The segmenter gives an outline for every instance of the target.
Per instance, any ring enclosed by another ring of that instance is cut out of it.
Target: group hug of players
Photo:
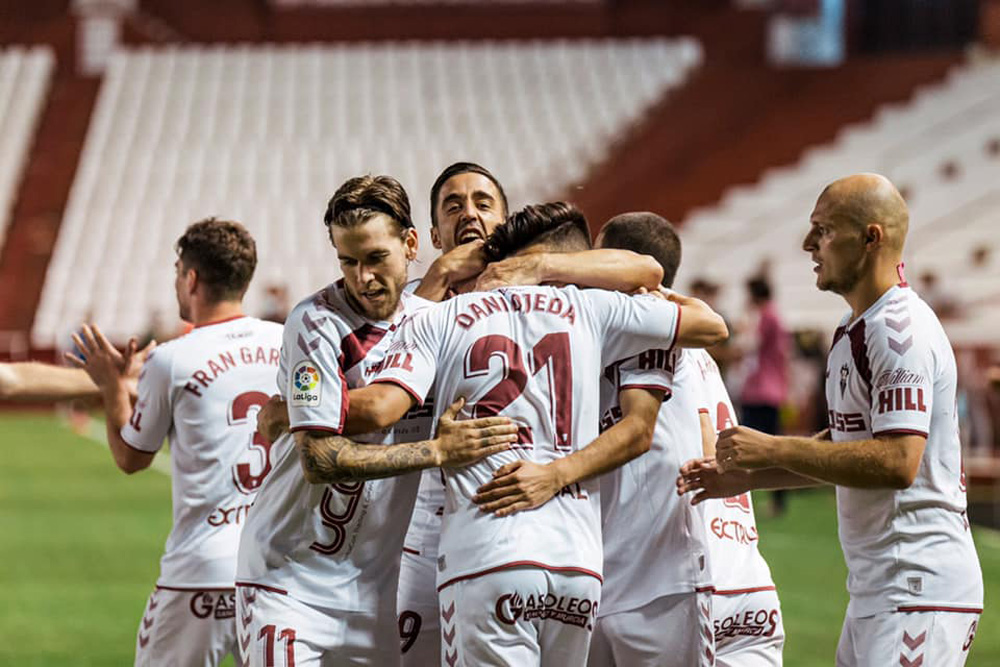
[[[703,350],[728,336],[724,321],[704,303],[670,291],[682,252],[671,224],[651,213],[625,213],[604,223],[593,248],[588,223],[577,209],[565,203],[534,205],[510,214],[502,185],[482,166],[459,162],[443,171],[431,190],[431,239],[442,253],[418,283],[406,277],[418,243],[406,192],[388,176],[351,178],[332,197],[323,218],[344,277],[300,301],[282,326],[244,316],[241,304],[257,262],[254,241],[239,223],[211,219],[191,225],[177,242],[176,289],[181,316],[194,330],[149,352],[135,388],[136,346],[119,353],[94,326],[83,326],[72,361],[86,372],[104,401],[111,455],[126,473],[144,469],[169,438],[173,476],[173,528],[137,636],[135,665],[216,665],[231,652],[242,665],[277,667],[299,665],[721,666],[781,666],[784,637],[778,594],[758,546],[750,490],[835,484],[850,598],[835,662],[838,666],[964,665],[982,608],[982,577],[968,524],[956,409],[956,368],[950,345],[933,311],[905,284],[900,264],[909,219],[904,201],[886,178],[866,173],[833,182],[819,196],[803,245],[816,265],[816,287],[842,295],[851,309],[834,336],[825,383],[831,427],[814,437],[774,437],[739,426],[716,364]]]

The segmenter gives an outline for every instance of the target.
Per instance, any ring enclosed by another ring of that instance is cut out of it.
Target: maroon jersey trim
[[[239,588],[254,588],[282,595],[286,595],[288,594],[287,590],[256,583],[243,581],[236,581],[235,586]]]
[[[916,429],[911,429],[899,428],[897,429],[890,429],[878,431],[873,433],[873,437],[876,437],[884,435],[918,435],[927,438],[929,434],[927,432]]]
[[[976,608],[971,608],[944,606],[919,606],[915,605],[911,606],[897,606],[897,612],[939,612],[962,613],[971,613],[980,614],[984,610],[980,607]]]
[[[723,596],[728,596],[746,594],[769,591],[776,591],[776,586],[772,584],[767,586],[753,587],[741,589],[725,589],[721,590],[717,589],[713,591],[713,594]]]

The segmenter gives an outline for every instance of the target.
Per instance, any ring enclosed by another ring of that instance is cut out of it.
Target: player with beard
[[[430,411],[415,411],[390,429],[379,430],[363,417],[380,406],[349,398],[348,388],[365,386],[382,365],[409,364],[404,355],[390,354],[393,330],[428,302],[404,291],[408,263],[416,256],[418,238],[411,222],[408,197],[397,181],[385,176],[348,179],[331,199],[324,219],[344,277],[297,304],[287,319],[277,382],[290,412],[291,432],[274,442],[275,467],[260,491],[260,501],[248,517],[240,547],[237,577],[241,652],[248,665],[270,666],[283,659],[290,665],[398,665],[395,606],[400,555],[422,468],[462,465],[507,448],[517,430],[503,418],[453,422],[461,401],[442,412],[436,438],[430,439]],[[335,470],[318,468],[319,456],[331,457],[339,464]],[[364,433],[354,441],[343,436],[351,433]]]
[[[415,294],[436,301],[471,290],[480,276],[487,280],[524,284],[550,281],[630,291],[640,288],[653,288],[660,281],[661,269],[656,262],[631,252],[586,250],[580,253],[535,253],[498,265],[488,265],[483,249],[485,240],[507,218],[508,202],[503,187],[492,173],[477,163],[459,162],[446,167],[434,182],[430,194],[432,244],[443,253],[428,269],[424,277],[416,283]],[[444,483],[441,471],[430,469],[424,472],[402,556],[398,602],[398,620],[404,667],[420,667],[437,662],[441,654],[438,597],[435,585],[437,550],[444,507]]]
[[[161,562],[161,571],[137,635],[135,665],[217,665],[229,654],[237,655],[234,578],[240,529],[260,485],[271,469],[268,444],[255,435],[253,412],[268,400],[278,363],[282,326],[243,315],[242,301],[256,266],[255,241],[239,223],[210,219],[190,225],[176,244],[177,254],[175,287],[181,318],[196,326],[189,334],[159,346],[147,359],[138,382],[138,401],[132,410],[127,364],[96,327],[85,326],[74,340],[83,357],[67,354],[67,360],[85,369],[102,392],[111,454],[119,468],[129,475],[148,467],[169,437],[172,472],[173,526]]]
[[[596,384],[571,381],[569,371],[597,377],[601,357],[622,357],[658,343],[669,347],[671,341],[712,343],[726,334],[720,318],[703,306],[669,304],[652,297],[633,298],[600,290],[581,291],[575,288],[528,287],[459,296],[420,312],[401,327],[392,346],[408,363],[384,365],[375,384],[357,392],[358,398],[381,405],[381,425],[389,425],[426,396],[435,381],[441,396],[463,394],[475,399],[464,410],[474,416],[504,412],[521,423],[518,448],[458,471],[447,471],[447,498],[438,571],[444,643],[441,659],[450,664],[581,664],[585,660],[600,581],[600,540],[594,481],[584,481],[600,471],[596,463],[609,460],[603,450],[608,447],[619,449],[617,465],[640,452],[613,441],[595,442],[578,454],[572,454],[597,436],[597,425],[583,416],[597,399]],[[478,510],[471,498],[501,465],[534,458],[562,460],[562,493],[538,511],[497,518]],[[585,219],[570,206],[553,204],[526,208],[493,234],[491,241],[502,254],[535,241],[526,252],[583,251],[590,246]],[[526,607],[551,595],[572,598],[571,610]],[[336,469],[338,460],[331,456],[323,465]],[[521,358],[521,350],[532,350],[529,362]],[[465,373],[454,373],[455,366],[465,367]]]
[[[729,497],[751,489],[836,484],[840,539],[848,569],[849,603],[837,652],[837,666],[905,664],[953,667],[965,664],[983,605],[983,579],[966,515],[966,496],[956,411],[956,363],[947,336],[933,312],[902,278],[902,254],[908,226],[908,210],[898,191],[884,176],[862,173],[833,182],[822,192],[814,208],[803,246],[815,263],[817,288],[840,294],[851,308],[836,331],[828,358],[826,389],[830,428],[814,438],[774,437],[739,426],[720,433],[715,458],[686,464],[678,481],[678,491],[699,490],[694,502],[710,497]]]

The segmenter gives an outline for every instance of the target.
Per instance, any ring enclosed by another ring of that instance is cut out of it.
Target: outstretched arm
[[[437,436],[431,440],[391,445],[374,445],[357,443],[340,435],[332,435],[320,431],[306,430],[295,432],[295,438],[306,480],[314,484],[322,484],[382,478],[436,466],[453,467],[467,465],[487,456],[506,450],[516,439],[517,428],[508,418],[496,417],[456,422],[455,417],[464,404],[464,399],[459,399],[448,408],[439,420]]]
[[[77,368],[68,368],[38,362],[0,363],[0,400],[33,401],[44,402],[66,400],[81,398],[95,398],[100,396],[100,391],[84,370]]]
[[[488,265],[480,275],[476,286],[476,290],[488,290],[507,285],[534,285],[546,283],[567,284],[606,289],[631,293],[640,289],[653,290],[657,289],[663,276],[662,266],[650,256],[619,249],[596,249],[586,251],[566,253],[533,253],[511,257]]]
[[[664,392],[656,390],[626,389],[619,393],[623,416],[622,420],[606,431],[584,448],[544,465],[522,460],[509,463],[494,471],[494,479],[479,488],[473,500],[484,512],[493,512],[499,517],[542,506],[564,487],[597,476],[622,465],[646,452],[650,448],[658,413],[663,401]]]
[[[722,432],[719,437],[716,456],[722,471],[738,469],[748,470],[776,467],[827,483],[848,487],[875,489],[879,488],[904,489],[909,487],[916,478],[925,447],[927,437],[918,434],[890,433],[869,439],[838,443],[813,437],[786,437],[772,436],[744,427],[736,427]]]
[[[702,300],[669,291],[666,295],[667,299],[678,304],[680,311],[679,324],[675,344],[680,347],[697,348],[711,347],[725,341],[729,335],[728,329],[724,319]]]

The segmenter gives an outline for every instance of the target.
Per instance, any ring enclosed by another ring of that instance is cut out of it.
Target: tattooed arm
[[[465,401],[461,398],[448,408],[439,420],[437,436],[431,440],[390,445],[376,445],[357,443],[340,435],[308,430],[298,431],[294,435],[306,481],[315,484],[322,484],[383,478],[431,467],[460,467],[507,449],[517,438],[517,427],[505,417],[491,417],[457,422],[455,418]]]

